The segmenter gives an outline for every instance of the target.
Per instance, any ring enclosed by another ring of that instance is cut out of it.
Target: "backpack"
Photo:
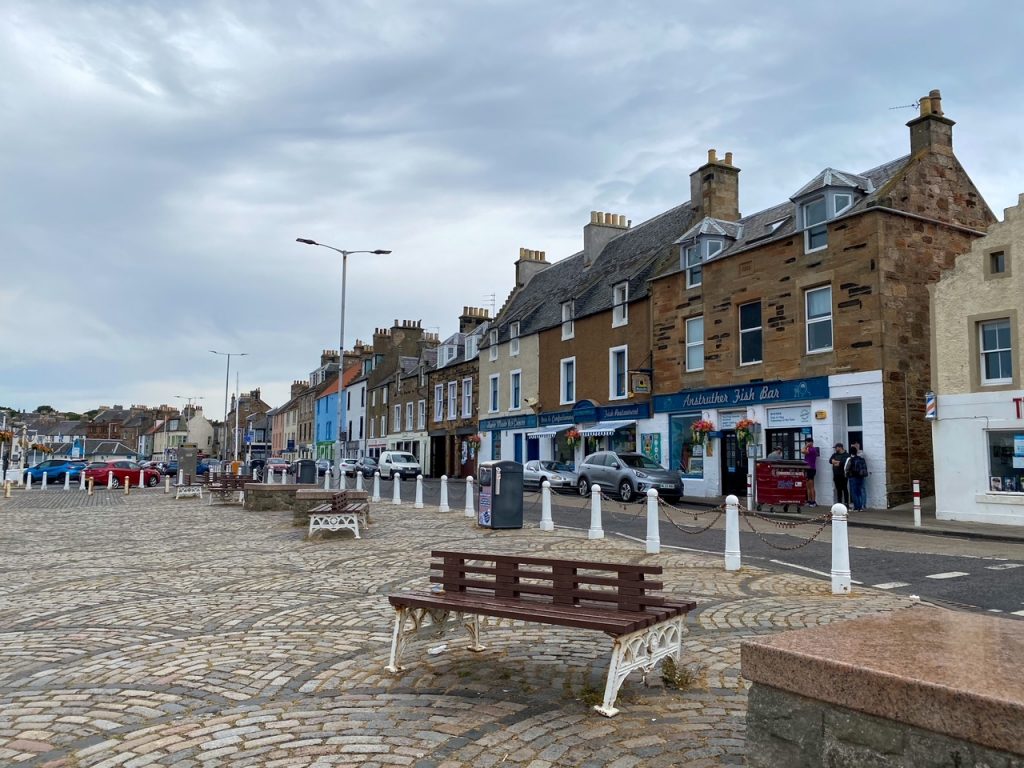
[[[850,458],[847,470],[847,475],[851,477],[863,478],[868,476],[868,470],[866,461],[861,455],[857,455]]]

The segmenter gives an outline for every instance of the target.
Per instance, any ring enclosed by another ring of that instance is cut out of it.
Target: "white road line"
[[[1022,611],[1016,611],[1012,612],[1012,615],[1024,616],[1024,610],[1020,610]]]
[[[986,566],[986,569],[993,570],[1005,570],[1017,568],[1024,567],[1024,563],[1002,563],[1002,564],[990,566]]]
[[[928,575],[925,578],[940,580],[956,578],[970,575],[968,574],[970,573],[954,571],[955,572],[950,572]]]
[[[1003,613],[1002,609],[991,608],[986,610],[988,610],[988,612],[997,613]]]
[[[874,588],[886,590],[909,586],[911,584],[904,582],[895,581],[893,582],[889,582],[872,585]]]
[[[807,567],[778,560],[770,560],[769,562],[811,573],[830,579],[831,575],[830,573],[817,570]],[[863,582],[851,579],[851,583],[861,585],[863,585]]]

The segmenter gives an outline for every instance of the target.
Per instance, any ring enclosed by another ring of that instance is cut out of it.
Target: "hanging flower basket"
[[[474,459],[482,441],[481,437],[476,434],[466,436],[465,440],[468,450],[469,458]]]
[[[482,441],[481,437],[475,434],[474,435],[470,435],[465,438],[467,443],[468,443],[472,446],[479,446]]]
[[[736,429],[737,439],[741,448],[752,442],[754,438],[754,434],[758,427],[758,423],[752,419],[743,418],[736,423]]]
[[[48,445],[42,444],[32,444],[31,450],[46,454],[52,453],[52,449]]]
[[[10,442],[13,440],[14,434],[12,431],[0,431],[0,443],[5,442]]]
[[[565,437],[567,443],[571,448],[575,448],[579,443],[581,439],[580,433],[576,428],[571,428],[566,432]]]
[[[692,442],[699,445],[704,445],[708,433],[714,430],[714,425],[708,420],[701,419],[692,423],[691,428],[691,432]]]

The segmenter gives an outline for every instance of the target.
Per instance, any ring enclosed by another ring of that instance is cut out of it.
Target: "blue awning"
[[[574,424],[561,424],[559,425],[552,425],[536,430],[527,433],[527,438],[534,439],[544,437],[554,437],[560,432],[571,428]]]

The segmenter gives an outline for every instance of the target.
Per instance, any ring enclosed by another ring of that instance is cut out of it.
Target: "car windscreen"
[[[417,463],[417,459],[413,455],[406,453],[396,453],[392,455],[392,461],[402,463]]]
[[[569,465],[552,461],[541,461],[540,464],[543,469],[551,471],[559,471],[568,472],[573,471]]]
[[[104,462],[92,462],[87,465],[86,469],[99,469],[106,468],[108,465]]]
[[[637,469],[661,469],[661,466],[646,456],[638,455],[620,455],[619,458],[626,466]]]
[[[366,457],[361,460],[363,464],[370,466],[374,466],[378,464],[375,458],[370,457]]]

